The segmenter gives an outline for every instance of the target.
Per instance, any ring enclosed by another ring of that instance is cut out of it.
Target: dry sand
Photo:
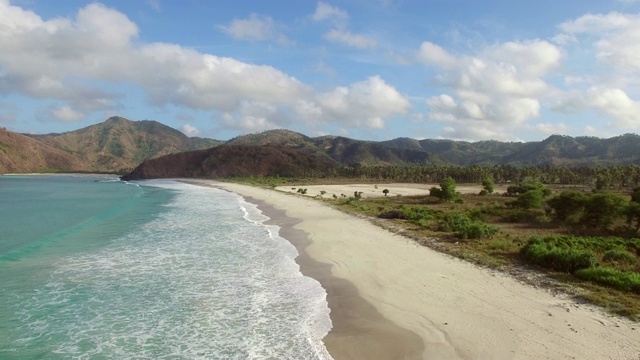
[[[314,197],[320,195],[322,190],[326,192],[322,197],[331,198],[334,194],[340,198],[343,194],[347,197],[353,196],[355,191],[361,192],[361,197],[380,197],[385,196],[382,191],[386,189],[390,190],[387,196],[398,196],[429,195],[429,190],[433,187],[439,187],[439,184],[420,184],[398,183],[388,183],[386,184],[349,184],[327,185],[280,186],[275,188],[277,190],[290,193],[297,193],[298,188],[303,188],[307,190],[306,196]],[[478,194],[482,189],[482,185],[456,185],[456,190],[463,194]],[[495,185],[495,192],[501,193],[506,192],[507,185]]]
[[[600,310],[522,283],[504,274],[482,268],[416,244],[410,240],[382,229],[365,220],[348,215],[322,203],[301,196],[236,184],[220,183],[202,180],[202,184],[214,185],[257,201],[265,213],[283,227],[282,234],[302,250],[300,262],[302,271],[317,279],[326,289],[334,328],[324,340],[334,359],[396,359],[400,358],[455,359],[640,359],[640,324],[605,314]]]

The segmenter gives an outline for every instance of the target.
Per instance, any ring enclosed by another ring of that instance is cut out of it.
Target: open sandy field
[[[324,340],[334,359],[614,359],[640,359],[640,324],[605,314],[600,310],[522,283],[502,273],[485,269],[419,245],[408,239],[379,228],[366,220],[348,215],[322,203],[299,195],[247,186],[201,180],[199,184],[219,187],[239,194],[256,203],[278,225],[282,226],[281,234],[297,246],[300,253],[298,261],[304,274],[317,279],[327,289],[333,329]],[[332,189],[347,194],[359,191],[374,193],[373,185],[341,185],[335,188],[328,186],[306,186],[310,194],[312,188],[332,193]],[[378,194],[385,188],[398,193],[418,193],[431,186],[421,186],[385,184],[377,189]]]
[[[355,191],[362,192],[362,197],[380,197],[385,195],[381,192],[385,189],[389,190],[388,196],[395,196],[399,195],[404,196],[425,195],[429,195],[429,189],[433,187],[439,187],[439,184],[419,184],[397,183],[390,183],[388,184],[350,184],[328,185],[309,185],[299,186],[299,187],[308,189],[305,195],[313,197],[321,195],[321,191],[325,191],[324,197],[331,197],[334,193],[338,198],[343,194],[348,197],[353,195]],[[482,185],[457,185],[456,190],[463,194],[478,194],[482,189]],[[291,193],[297,193],[298,186],[279,186],[275,190]],[[506,191],[507,185],[496,185],[495,192],[501,193]]]

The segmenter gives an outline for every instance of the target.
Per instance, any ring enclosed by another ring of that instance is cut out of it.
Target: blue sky
[[[286,128],[312,136],[331,134],[378,141],[398,137],[517,141],[541,140],[552,134],[607,137],[637,132],[640,127],[640,0],[541,0],[537,2],[508,0],[358,0],[324,1],[290,0],[254,1],[147,0],[91,1],[0,0],[0,127],[24,133],[65,132],[98,123],[116,114],[133,120],[154,119],[190,135],[222,139],[275,128]]]

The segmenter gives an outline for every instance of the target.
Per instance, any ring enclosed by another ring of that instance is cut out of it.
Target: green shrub
[[[621,271],[616,269],[604,267],[599,267],[593,268],[579,270],[575,274],[578,278],[614,288],[624,291],[631,292],[640,293],[640,274],[636,272]]]
[[[598,265],[598,260],[595,254],[591,251],[577,248],[565,247],[560,247],[553,243],[541,238],[533,237],[522,249],[522,253],[527,260],[537,265],[561,272],[574,273],[579,270],[593,267]]]
[[[418,219],[418,224],[423,227],[425,228],[429,228],[430,226],[430,222],[428,220],[424,219],[420,219],[419,221]]]
[[[497,227],[489,225],[479,221],[472,220],[465,214],[457,212],[446,213],[443,218],[438,221],[438,231],[454,232],[457,237],[464,239],[480,239],[492,236],[500,230]]]
[[[637,259],[635,255],[627,250],[622,248],[615,248],[606,251],[603,256],[603,260],[607,262],[622,264],[627,264],[631,265],[637,263]]]
[[[480,239],[484,238],[489,237],[497,233],[499,229],[497,227],[486,224],[481,222],[476,221],[472,221],[467,224],[455,232],[455,235],[463,239]]]
[[[528,211],[524,209],[514,209],[510,211],[509,211],[503,216],[503,220],[510,222],[517,223],[527,221],[530,217],[530,215]]]
[[[465,214],[457,212],[451,212],[444,215],[438,222],[438,231],[451,232],[456,231],[461,228],[467,225],[471,221]]]
[[[407,219],[414,221],[427,220],[432,220],[435,218],[433,214],[429,209],[422,207],[402,207],[401,211]]]

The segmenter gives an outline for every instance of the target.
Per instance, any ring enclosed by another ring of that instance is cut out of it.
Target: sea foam
[[[178,193],[157,218],[143,224],[98,250],[65,257],[57,262],[46,284],[34,290],[22,303],[16,319],[16,336],[11,339],[11,352],[57,358],[91,359],[97,357],[113,358],[198,359],[331,359],[321,340],[331,328],[325,290],[313,279],[303,276],[294,260],[298,253],[291,244],[279,235],[279,227],[263,224],[268,218],[240,196],[222,190],[168,181],[148,181],[139,184],[169,189]]]

